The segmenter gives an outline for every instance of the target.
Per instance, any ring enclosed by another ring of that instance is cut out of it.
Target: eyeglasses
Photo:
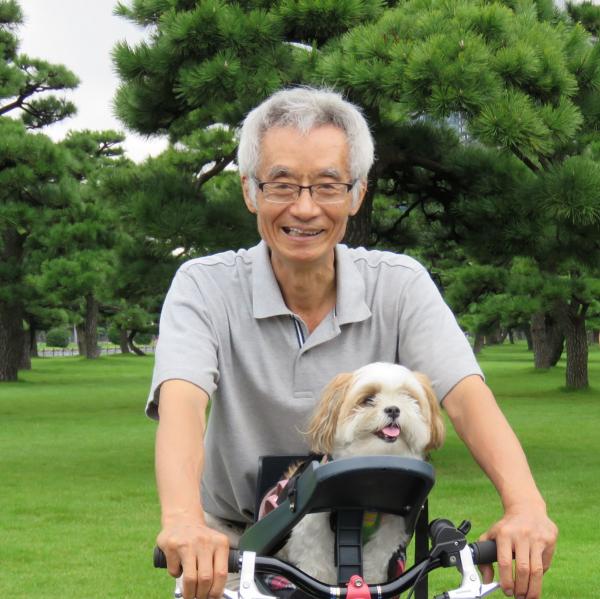
[[[283,204],[294,203],[299,197],[303,189],[308,189],[310,195],[313,201],[319,204],[333,204],[341,202],[345,200],[347,195],[354,186],[356,182],[350,183],[319,183],[306,186],[291,183],[281,182],[261,182],[257,181],[258,187],[263,194],[267,202]]]

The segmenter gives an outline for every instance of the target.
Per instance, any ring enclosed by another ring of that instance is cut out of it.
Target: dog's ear
[[[320,401],[310,421],[307,432],[310,442],[311,451],[323,454],[329,454],[332,452],[336,429],[344,399],[353,381],[353,373],[341,373],[334,378],[325,388],[322,393]]]
[[[429,421],[430,429],[430,440],[425,449],[426,452],[440,448],[444,442],[445,434],[445,428],[440,406],[430,381],[428,377],[423,373],[415,372],[414,374],[424,390],[427,402],[426,405],[422,406],[425,414]]]

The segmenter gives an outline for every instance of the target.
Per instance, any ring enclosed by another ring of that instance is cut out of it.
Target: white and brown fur
[[[334,459],[356,456],[389,455],[425,459],[430,451],[441,446],[444,439],[444,426],[438,402],[426,376],[394,363],[371,363],[351,373],[343,373],[334,378],[325,389],[308,428],[311,450],[316,453],[328,454]],[[323,582],[334,585],[337,581],[337,570],[334,564],[334,536],[327,513],[307,514],[296,526],[278,556],[294,564],[311,576]],[[382,514],[379,528],[363,548],[363,576],[369,585],[386,581],[389,560],[400,544],[408,545],[409,537],[402,517],[389,514]]]

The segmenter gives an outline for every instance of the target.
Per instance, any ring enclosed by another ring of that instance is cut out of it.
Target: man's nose
[[[296,216],[307,218],[314,216],[320,212],[320,206],[313,200],[309,189],[304,188],[300,190],[299,196],[296,200],[290,207],[290,211]]]

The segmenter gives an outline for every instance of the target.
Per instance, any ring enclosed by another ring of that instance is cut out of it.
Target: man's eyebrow
[[[291,169],[283,165],[273,165],[266,173],[267,180],[273,180],[282,177],[296,178],[296,173]],[[343,179],[342,175],[338,169],[334,167],[327,167],[316,172],[314,176],[317,178],[332,178],[338,180]]]
[[[280,165],[273,165],[269,170],[266,175],[268,181],[280,177],[293,177],[293,173],[288,167]]]
[[[335,168],[331,167],[330,168],[326,168],[322,170],[317,173],[317,176],[322,177],[327,177],[337,179],[339,180],[343,178],[339,170]]]

